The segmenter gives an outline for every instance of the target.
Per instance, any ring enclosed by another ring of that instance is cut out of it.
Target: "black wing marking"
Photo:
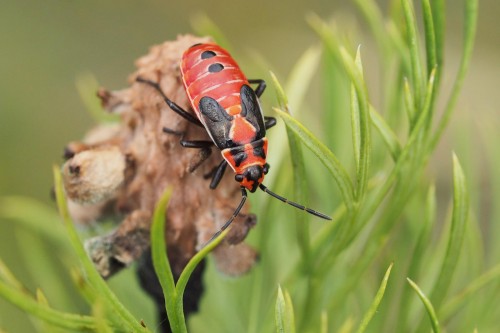
[[[247,85],[243,85],[240,90],[240,94],[242,109],[241,115],[248,121],[256,128],[257,134],[255,139],[257,140],[266,136],[265,126],[263,116],[257,97],[254,91]]]
[[[215,99],[205,96],[200,99],[199,106],[200,111],[205,127],[213,141],[219,149],[223,149],[231,147],[233,145],[231,140],[229,140],[229,133],[231,126],[231,120],[234,118],[226,112]]]

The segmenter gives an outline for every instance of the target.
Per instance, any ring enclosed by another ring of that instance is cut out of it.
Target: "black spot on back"
[[[201,59],[206,59],[216,56],[216,53],[212,51],[208,50],[209,51],[204,51],[201,55]]]
[[[243,161],[247,159],[248,155],[244,152],[240,152],[233,156],[235,162],[235,166],[238,167],[240,166]]]
[[[192,48],[200,45],[203,43],[198,43],[191,45],[190,48]]]
[[[260,157],[264,159],[266,158],[266,156],[264,152],[264,150],[262,146],[258,147],[254,147],[253,152],[254,155]]]
[[[214,73],[222,71],[224,68],[225,67],[221,64],[219,63],[215,63],[211,65],[210,65],[208,69],[210,73]]]

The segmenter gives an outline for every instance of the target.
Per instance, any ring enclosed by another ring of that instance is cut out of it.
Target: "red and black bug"
[[[214,170],[210,188],[215,189],[220,182],[228,164],[235,173],[235,180],[240,183],[242,196],[240,203],[231,217],[215,235],[212,239],[228,227],[239,213],[247,198],[247,191],[254,192],[259,188],[273,197],[318,217],[330,220],[328,216],[282,197],[269,190],[262,184],[265,175],[269,170],[269,166],[266,162],[267,150],[266,130],[276,124],[275,118],[264,116],[258,99],[266,89],[265,80],[248,80],[235,61],[226,50],[215,44],[195,44],[185,51],[180,62],[181,75],[186,92],[196,116],[183,109],[168,98],[161,89],[159,84],[139,77],[137,81],[151,85],[159,92],[172,110],[189,121],[206,129],[212,141],[189,141],[182,139],[180,142],[183,147],[209,149],[214,145],[221,151],[223,159],[219,166]],[[163,132],[182,135],[165,127]],[[251,89],[250,84],[258,84],[255,90]]]

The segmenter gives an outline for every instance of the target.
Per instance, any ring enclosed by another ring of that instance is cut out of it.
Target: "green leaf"
[[[354,0],[354,2],[363,15],[369,26],[371,31],[384,54],[387,55],[391,52],[390,45],[391,40],[387,38],[387,33],[385,30],[385,25],[384,18],[380,9],[376,2],[372,0]]]
[[[443,71],[444,59],[444,47],[445,25],[445,0],[430,0],[433,23],[435,34],[435,43],[436,63],[441,72]]]
[[[82,330],[87,329],[91,330],[95,328],[95,319],[91,317],[73,314],[64,313],[50,308],[45,304],[39,302],[22,291],[16,289],[2,281],[0,281],[0,296],[9,302],[23,310],[50,324],[70,330]]]
[[[407,41],[410,54],[411,67],[412,71],[412,81],[414,92],[416,109],[420,111],[423,101],[423,91],[424,83],[420,59],[420,52],[418,42],[418,32],[413,4],[412,0],[401,0],[402,4],[405,21],[405,26],[407,37]]]
[[[57,205],[67,231],[72,246],[80,260],[88,280],[89,284],[99,292],[103,299],[110,308],[109,310],[117,314],[121,319],[121,324],[124,329],[137,332],[148,332],[148,330],[140,324],[128,310],[126,309],[99,274],[95,268],[92,262],[89,258],[80,240],[77,232],[70,217],[64,193],[62,181],[61,173],[58,167],[54,165],[53,170],[55,185],[55,192]]]
[[[302,108],[307,91],[310,89],[312,80],[317,74],[317,70],[319,66],[321,58],[321,49],[316,46],[310,46],[299,58],[292,68],[287,78],[284,91],[286,92],[289,108],[293,116],[300,112],[299,108]]]
[[[434,68],[438,66],[437,60],[436,47],[436,35],[433,18],[431,6],[429,0],[423,0],[422,3],[423,14],[425,34],[426,49],[427,69],[428,76]]]
[[[187,333],[187,329],[183,306],[183,298],[185,289],[188,282],[189,278],[198,264],[205,258],[207,254],[221,242],[230,230],[230,228],[227,229],[204,247],[194,256],[190,260],[182,272],[175,286],[174,279],[167,254],[167,248],[165,238],[166,210],[172,191],[169,187],[164,193],[158,201],[155,208],[151,230],[151,242],[153,265],[164,294],[165,302],[165,306],[172,332],[177,333]]]
[[[351,103],[350,103],[352,135],[354,157],[357,173],[358,175],[360,171],[360,161],[361,157],[360,144],[361,139],[360,116],[360,107],[358,98],[355,86],[351,83],[350,99]],[[356,63],[360,71],[362,72],[362,65],[360,55],[360,50],[359,46],[356,55]]]
[[[334,154],[323,144],[308,130],[300,123],[285,112],[278,109],[274,109],[284,121],[286,126],[292,130],[297,135],[304,145],[312,151],[327,168],[336,182],[339,188],[346,206],[351,212],[354,208],[354,192],[352,184],[346,171]]]
[[[12,287],[17,290],[22,291],[23,291],[24,287],[2,260],[0,258],[0,281],[4,281],[7,285]]]
[[[102,299],[97,299],[95,303],[92,306],[92,313],[96,320],[96,327],[95,331],[99,333],[113,333],[112,329],[108,324],[106,320],[106,309],[105,304]]]
[[[432,228],[435,224],[436,216],[436,190],[434,185],[431,185],[428,190],[426,199],[425,212],[425,216],[418,239],[410,257],[411,261],[409,266],[407,275],[414,278],[418,276],[418,273],[421,268],[421,264],[429,244],[429,240],[432,232]],[[404,331],[406,327],[405,325],[408,318],[410,303],[411,290],[405,288],[401,297],[401,302],[398,319],[399,325],[398,323],[399,330]]]
[[[430,320],[432,328],[434,333],[440,333],[441,331],[440,329],[438,320],[433,306],[429,299],[426,296],[416,284],[409,278],[407,278],[407,280],[412,288],[416,291],[419,297],[424,305]]]
[[[474,280],[468,285],[459,293],[447,301],[440,309],[439,313],[442,320],[445,321],[454,315],[460,308],[466,304],[466,301],[477,295],[477,291],[489,284],[493,282],[498,283],[500,280],[500,264],[481,275]]]
[[[182,310],[183,298],[184,292],[190,277],[199,263],[216,247],[218,246],[227,235],[231,229],[230,226],[214,239],[207,244],[198,252],[190,260],[181,274],[177,282],[176,288],[177,306],[178,310],[180,306]]]
[[[407,78],[404,78],[404,102],[405,110],[406,110],[409,122],[410,132],[412,131],[415,125],[415,118],[416,120],[415,114],[416,114],[414,101],[412,91],[411,93],[411,88]]]
[[[320,333],[328,333],[328,314],[326,311],[322,311],[321,316],[321,326]]]
[[[187,329],[184,316],[183,311],[179,312],[176,306],[176,299],[178,298],[173,275],[167,254],[167,248],[165,239],[166,209],[172,193],[172,188],[167,188],[157,203],[154,212],[151,230],[151,243],[152,259],[155,271],[163,291],[165,302],[165,306],[171,328],[173,332],[187,332]]]
[[[440,273],[431,294],[431,298],[434,305],[439,308],[446,295],[451,283],[459,259],[467,223],[469,210],[469,201],[465,178],[458,159],[454,153],[453,158],[453,184],[454,188],[453,203],[453,212],[450,232],[445,257],[442,264]]]
[[[358,52],[357,59],[353,59],[344,47],[340,45],[338,39],[327,25],[318,16],[310,15],[308,18],[309,23],[322,40],[324,46],[330,50],[332,54],[344,67],[355,89],[359,110],[359,161],[357,171],[357,184],[354,196],[357,202],[361,201],[365,193],[368,180],[368,172],[370,157],[371,140],[370,135],[370,121],[368,95],[363,75],[361,63],[361,59]],[[358,135],[354,132],[354,136]]]
[[[307,178],[304,159],[301,146],[300,141],[297,135],[287,127],[287,136],[291,154],[290,155],[292,164],[293,174],[294,200],[295,200],[303,204],[307,204]],[[297,236],[303,256],[307,258],[309,251],[309,226],[305,223],[301,223],[299,216],[295,214],[295,221],[297,228]],[[289,114],[291,114],[289,107],[287,96],[284,91],[276,76],[271,71],[271,77],[277,92],[278,103],[282,109]]]
[[[295,321],[293,307],[290,296],[286,290],[283,293],[281,286],[278,286],[278,293],[275,308],[275,318],[277,330],[277,333],[295,333]]]
[[[68,248],[68,240],[63,226],[58,221],[58,215],[53,209],[33,199],[17,196],[0,197],[0,216],[8,219],[12,219],[35,234],[44,238],[66,249]]]
[[[364,316],[356,332],[359,333],[363,333],[366,329],[371,320],[377,311],[380,304],[383,298],[388,281],[393,265],[392,263],[391,263],[385,274],[381,284],[372,303],[370,307]]]
[[[388,149],[391,156],[394,161],[397,161],[402,149],[401,144],[397,136],[394,132],[386,122],[382,116],[370,105],[370,117],[372,124],[381,136],[385,144]]]
[[[430,146],[430,151],[434,150],[450,120],[453,112],[467,72],[470,64],[476,32],[478,11],[478,0],[465,0],[465,13],[464,36],[463,52],[460,64],[449,99],[446,105],[443,115],[439,121],[435,132],[432,138]]]

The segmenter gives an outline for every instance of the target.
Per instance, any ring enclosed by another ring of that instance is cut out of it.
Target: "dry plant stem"
[[[102,275],[108,277],[142,256],[149,247],[149,235],[150,221],[156,202],[168,185],[174,189],[166,214],[167,225],[166,232],[169,259],[175,276],[179,274],[200,245],[205,244],[227,219],[239,202],[239,187],[229,171],[216,190],[209,190],[209,181],[204,177],[220,163],[221,157],[216,148],[203,163],[199,163],[206,151],[183,148],[180,144],[181,136],[164,132],[164,127],[181,134],[183,138],[189,140],[210,140],[204,129],[187,121],[172,111],[157,92],[149,86],[135,81],[139,77],[158,82],[168,97],[182,107],[189,110],[187,97],[180,80],[179,62],[183,52],[195,43],[209,42],[209,38],[197,38],[190,36],[179,36],[177,40],[152,47],[149,53],[136,61],[137,71],[129,76],[130,88],[118,91],[99,90],[98,95],[106,112],[120,115],[121,120],[119,124],[107,127],[101,125],[91,130],[83,142],[72,142],[66,147],[65,156],[69,158],[63,168],[65,189],[72,201],[70,207],[73,218],[85,223],[92,219],[98,219],[110,211],[117,217],[124,216],[117,229],[110,234],[87,241],[86,248]],[[221,271],[231,275],[239,275],[249,270],[255,261],[257,255],[254,250],[242,242],[255,222],[255,217],[248,213],[248,204],[235,221],[227,242],[222,243],[214,252],[217,266]]]

